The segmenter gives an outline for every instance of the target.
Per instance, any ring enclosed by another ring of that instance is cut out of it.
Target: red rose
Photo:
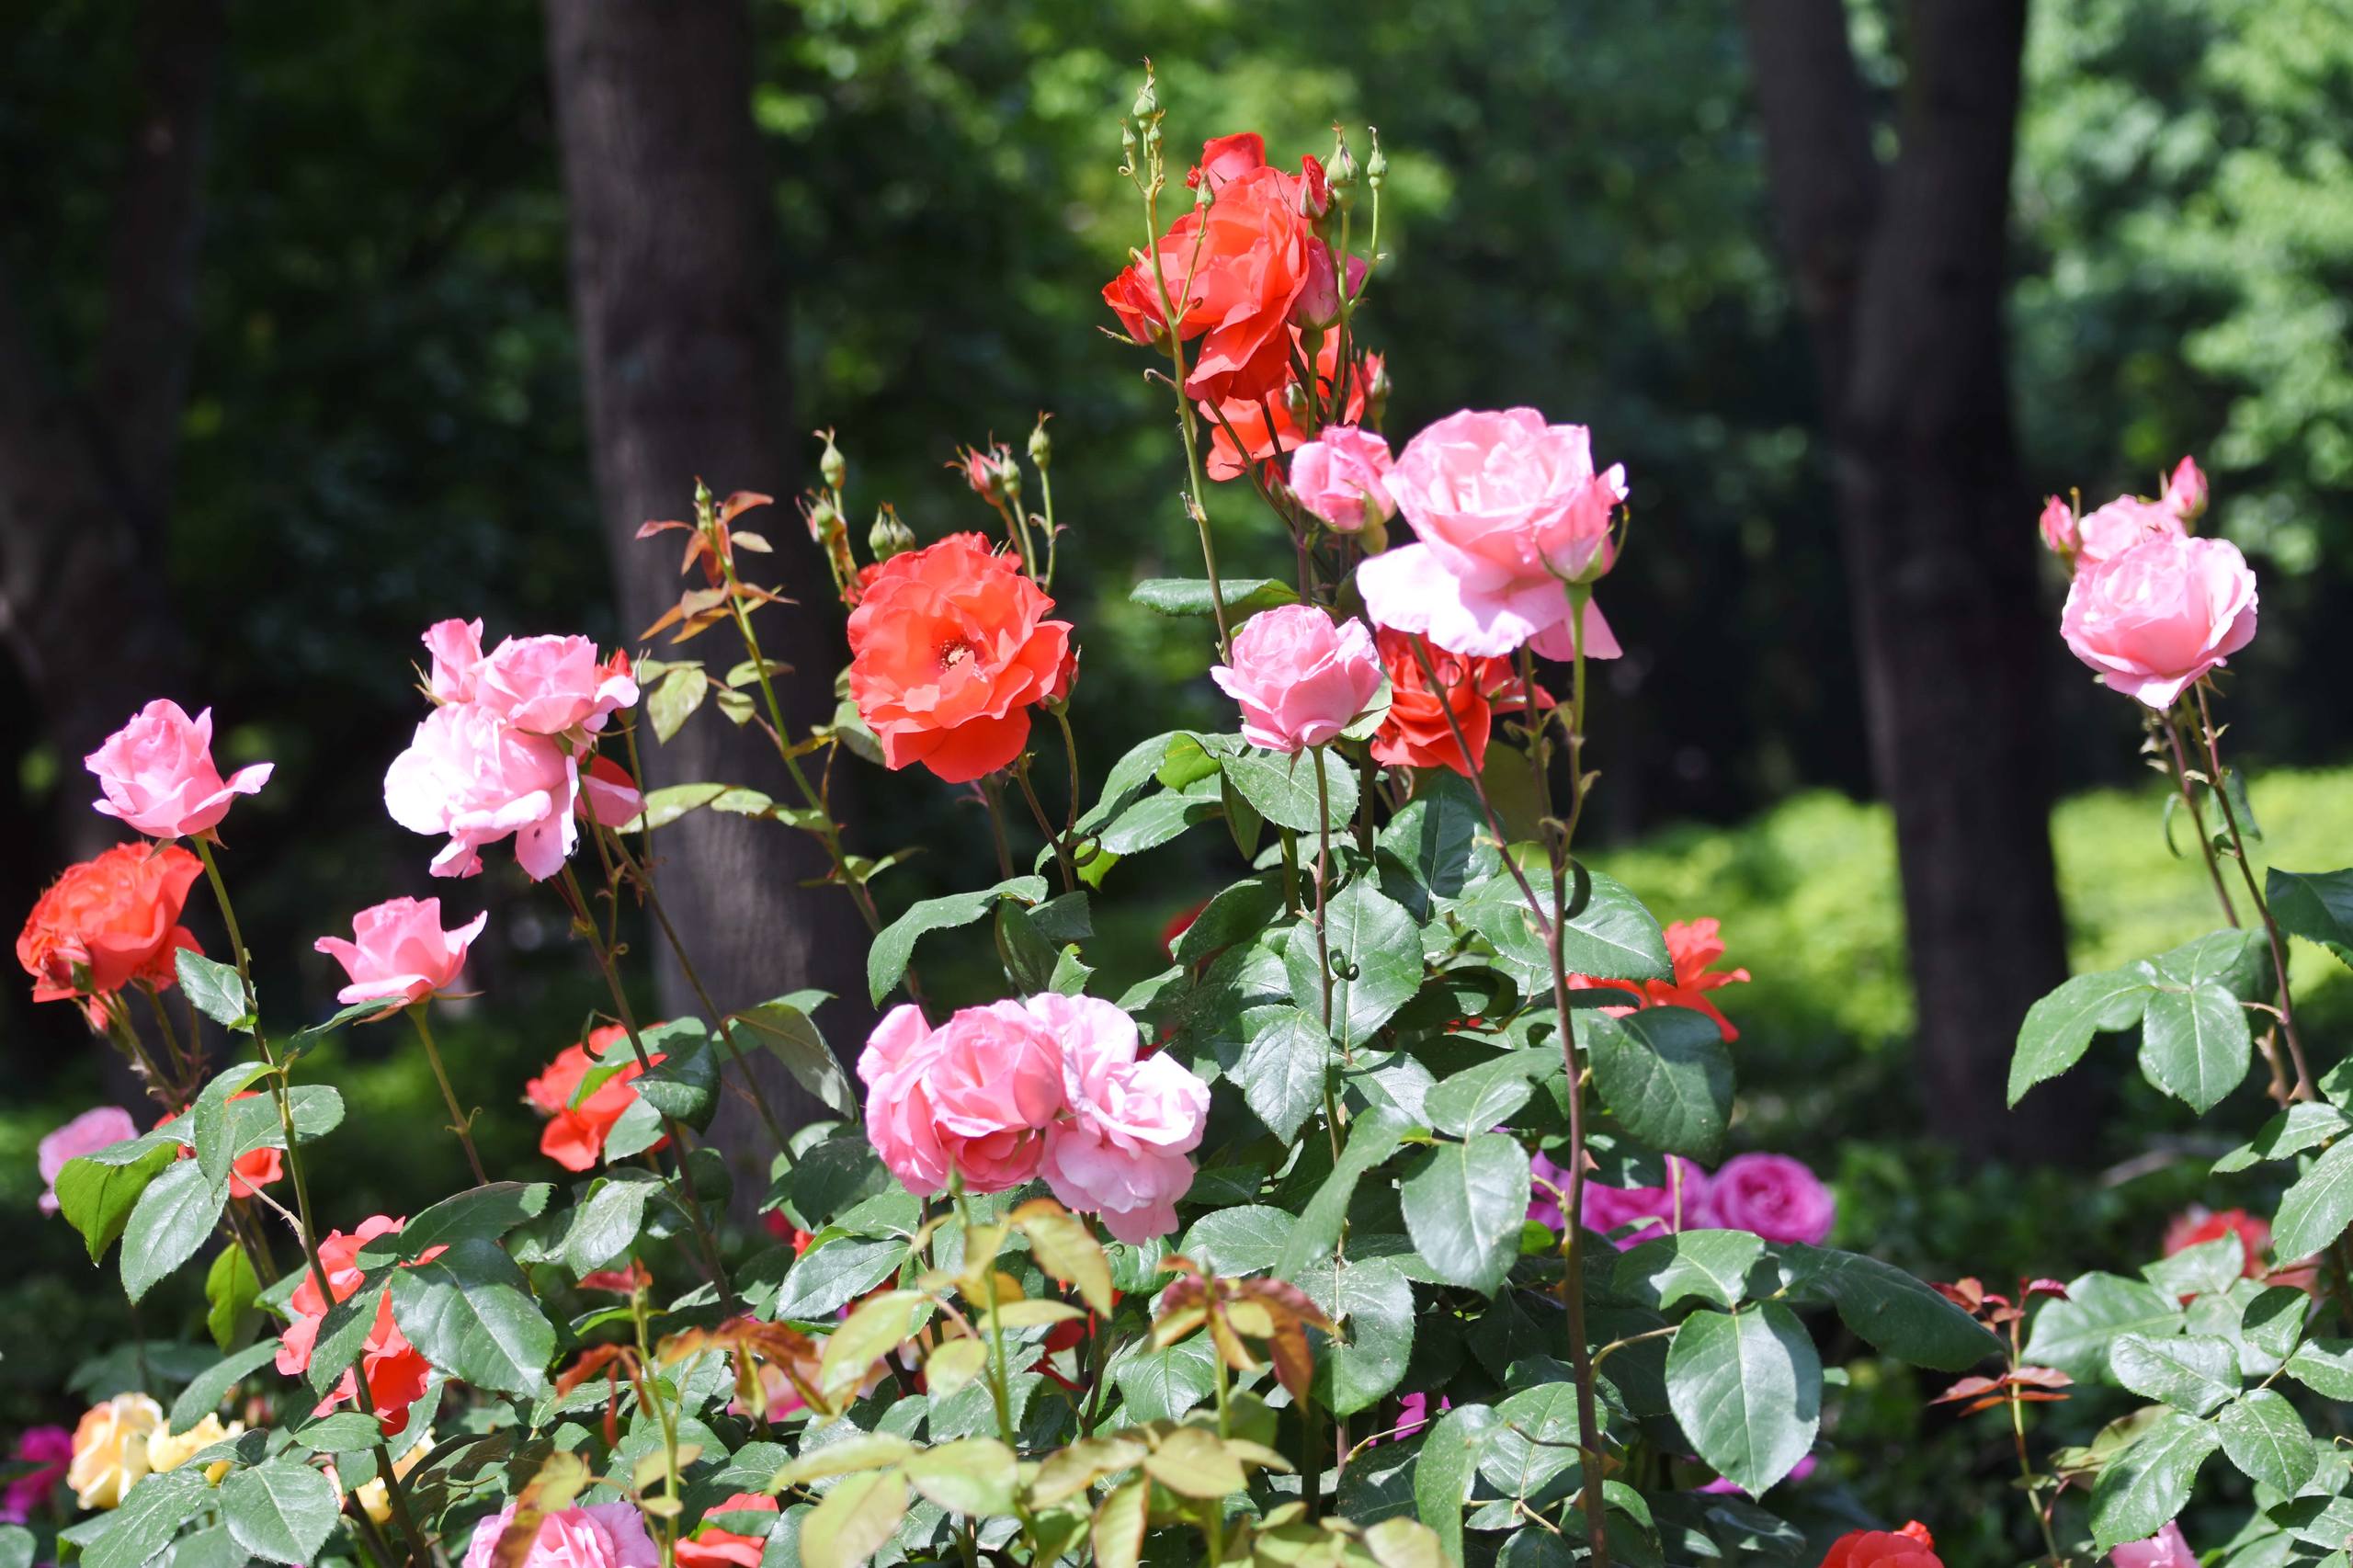
[[[1383,627],[1378,631],[1376,646],[1392,683],[1392,704],[1370,744],[1373,757],[1385,765],[1422,767],[1445,767],[1466,776],[1483,767],[1495,713],[1524,710],[1527,700],[1508,657],[1468,659],[1428,644],[1426,639]],[[1441,691],[1433,693],[1415,651],[1416,642],[1438,678]],[[1554,706],[1550,695],[1538,688],[1535,695],[1540,707]],[[1459,744],[1447,717],[1449,708],[1462,738]],[[1463,745],[1470,747],[1467,764]]]
[[[691,1536],[676,1542],[675,1560],[683,1568],[757,1568],[765,1549],[765,1534],[757,1536],[726,1530],[708,1521],[714,1517],[743,1513],[777,1514],[780,1508],[777,1497],[763,1494],[738,1493],[715,1505]]]
[[[1900,1531],[1855,1531],[1835,1540],[1819,1568],[1944,1568],[1927,1527],[1912,1520]]]
[[[969,782],[1014,762],[1029,740],[1030,705],[1065,694],[1075,665],[1068,622],[1046,619],[1054,603],[1009,558],[992,552],[981,535],[965,532],[889,560],[867,585],[848,621],[850,695],[894,771],[919,761],[947,783]]]
[[[201,951],[194,937],[178,924],[189,889],[202,870],[197,858],[179,846],[131,843],[116,846],[92,859],[68,868],[38,901],[17,941],[18,961],[34,979],[34,1000],[80,999],[95,1028],[104,1025],[101,999],[137,981],[165,988],[175,982],[176,950]]]
[[[643,1072],[627,1043],[627,1030],[620,1025],[607,1025],[592,1031],[585,1044],[574,1044],[559,1054],[544,1072],[526,1084],[525,1094],[529,1102],[550,1119],[540,1140],[541,1152],[569,1171],[585,1172],[597,1164],[614,1125],[640,1096],[631,1084]],[[624,1063],[574,1106],[572,1102],[587,1073],[601,1065],[608,1051],[620,1050]],[[664,1055],[655,1051],[649,1060],[659,1063]]]

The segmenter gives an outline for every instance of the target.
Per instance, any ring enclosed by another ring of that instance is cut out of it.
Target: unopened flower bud
[[[1332,209],[1346,213],[1352,209],[1358,181],[1358,168],[1344,135],[1338,135],[1336,127],[1336,147],[1327,166],[1326,180],[1329,187]]]
[[[1162,113],[1154,76],[1147,69],[1147,74],[1133,102],[1131,114],[1134,119],[1148,125],[1158,119]]]
[[[810,531],[813,539],[822,545],[843,531],[844,524],[841,516],[828,496],[818,494],[806,508]]]
[[[1383,553],[1390,545],[1384,521],[1373,520],[1369,515],[1367,521],[1353,536],[1364,554],[1370,556]]]
[[[1292,320],[1301,326],[1307,339],[1303,347],[1310,363],[1313,363],[1323,329],[1338,321],[1342,304],[1331,250],[1320,241],[1310,247],[1306,280],[1293,306]]]
[[[833,431],[829,429],[819,433],[825,445],[820,459],[820,472],[824,483],[830,488],[837,491],[842,488],[847,477],[847,462],[835,443]]]
[[[1382,187],[1388,170],[1388,164],[1379,140],[1377,130],[1371,131],[1371,148],[1365,170],[1367,181],[1370,188],[1377,191]]]
[[[1378,429],[1381,423],[1392,387],[1384,358],[1371,356],[1367,387],[1365,409],[1360,424],[1368,428]]]
[[[875,562],[879,563],[913,550],[916,542],[913,532],[899,517],[892,505],[887,502],[881,505],[867,540]]]
[[[1042,412],[1028,443],[1028,452],[1031,462],[1042,474],[1049,470],[1051,457],[1051,442],[1047,430],[1047,422],[1051,415]]]

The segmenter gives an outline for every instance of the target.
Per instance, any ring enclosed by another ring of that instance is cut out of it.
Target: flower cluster
[[[413,1346],[394,1321],[389,1286],[384,1286],[356,1367],[346,1371],[315,1410],[320,1415],[358,1397],[358,1379],[365,1375],[368,1408],[376,1414],[386,1435],[397,1435],[408,1426],[410,1408],[424,1393],[431,1370],[426,1357]],[[364,1221],[355,1233],[335,1231],[320,1239],[316,1251],[335,1302],[345,1301],[360,1288],[369,1271],[359,1262],[360,1252],[371,1242],[401,1233],[407,1221],[378,1215]],[[316,1276],[306,1273],[288,1301],[292,1320],[281,1334],[274,1366],[289,1376],[306,1372],[330,1302],[321,1295]],[[412,1262],[427,1262],[443,1249],[432,1247]]]

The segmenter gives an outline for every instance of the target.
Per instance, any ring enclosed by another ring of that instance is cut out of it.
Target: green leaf
[[[2285,1361],[2298,1345],[2313,1299],[2293,1287],[2274,1286],[2258,1290],[2240,1308],[2240,1339],[2271,1365]],[[2242,1369],[2255,1375],[2256,1371],[2242,1350]],[[2267,1373],[2271,1369],[2268,1364],[2260,1369]]]
[[[1569,916],[1562,941],[1563,961],[1568,972],[1609,979],[1672,979],[1672,968],[1660,925],[1631,892],[1610,877],[1578,866],[1569,890]],[[1462,916],[1495,947],[1508,971],[1529,992],[1548,991],[1552,973],[1551,956],[1517,881],[1507,873],[1488,880],[1472,892],[1461,909]],[[1553,906],[1549,886],[1534,889],[1548,917]]]
[[[2136,1333],[2119,1335],[2110,1346],[2109,1366],[2117,1381],[2131,1391],[2165,1403],[2196,1416],[2205,1416],[2237,1396],[2241,1386],[2236,1351],[2231,1341],[2219,1335],[2183,1335],[2158,1339]]]
[[[2245,1256],[2243,1244],[2235,1232],[2209,1242],[2198,1244],[2143,1267],[2143,1275],[2164,1294],[2176,1301],[2226,1292],[2242,1278]]]
[[[625,833],[640,833],[666,826],[697,810],[706,808],[754,815],[774,805],[771,798],[758,791],[738,786],[705,782],[669,785],[644,792],[642,811],[619,830]]]
[[[781,1062],[798,1083],[838,1116],[850,1119],[858,1115],[858,1102],[848,1076],[824,1040],[812,1015],[819,1003],[833,999],[826,992],[802,991],[772,1000],[732,1017],[731,1022],[738,1045],[762,1045]]]
[[[2311,1435],[2291,1404],[2280,1394],[2268,1389],[2256,1389],[2224,1410],[2216,1424],[2226,1456],[2248,1477],[2291,1497],[2310,1481],[2318,1466]]]
[[[2286,1359],[2286,1373],[2329,1400],[2353,1403],[2353,1339],[2325,1337],[2304,1342]]]
[[[2267,936],[2259,929],[2228,929],[2213,932],[2153,958],[2146,964],[2160,984],[2190,991],[2208,984],[2218,984],[2241,999],[2254,998],[2269,989],[2270,970]]]
[[[1129,1418],[1136,1423],[1176,1418],[1211,1397],[1215,1388],[1214,1346],[1208,1335],[1196,1335],[1164,1350],[1142,1349],[1114,1363],[1109,1372],[1120,1392]]]
[[[1961,1309],[1905,1271],[1867,1256],[1790,1243],[1778,1250],[1791,1267],[1794,1290],[1818,1291],[1831,1299],[1847,1328],[1881,1352],[1915,1365],[1948,1371],[1962,1371],[2002,1348],[1995,1336]]]
[[[595,1183],[574,1210],[559,1249],[563,1262],[575,1275],[585,1274],[621,1256],[634,1244],[642,1230],[646,1205],[663,1193],[662,1180],[651,1172],[623,1167],[610,1170]]]
[[[1060,950],[1035,925],[1029,911],[1010,902],[1000,902],[995,909],[994,932],[998,953],[1013,988],[1022,995],[1034,995],[1049,990]]]
[[[1148,578],[1138,582],[1130,592],[1131,602],[1163,616],[1212,616],[1215,607],[1207,579]],[[1275,578],[1238,578],[1221,581],[1216,600],[1222,603],[1230,628],[1261,610],[1299,602],[1298,593],[1291,585]]]
[[[467,1190],[426,1207],[398,1233],[380,1237],[361,1248],[357,1258],[362,1267],[411,1261],[435,1247],[467,1239],[494,1240],[544,1211],[553,1191],[551,1184],[506,1181]]]
[[[1017,1463],[1014,1451],[994,1437],[971,1437],[917,1452],[904,1463],[904,1473],[918,1493],[949,1512],[977,1517],[1000,1516],[1014,1512],[1013,1494],[1017,1477]]]
[[[389,1267],[364,1271],[359,1283],[349,1295],[330,1306],[322,1320],[305,1375],[314,1392],[324,1394],[356,1360],[379,1314],[385,1284],[392,1270]]]
[[[2353,1119],[2333,1105],[2313,1101],[2294,1103],[2267,1122],[2254,1139],[2217,1159],[2211,1168],[2214,1174],[2229,1174],[2250,1168],[2259,1162],[2290,1157],[2317,1146],[2353,1129]]]
[[[919,937],[927,933],[970,924],[983,917],[999,899],[1011,898],[1029,904],[1044,901],[1048,890],[1043,878],[1032,876],[1010,879],[981,892],[954,894],[918,902],[877,935],[870,949],[867,965],[870,999],[877,1006],[904,974]]]
[[[1752,1496],[1760,1495],[1790,1472],[1809,1450],[1819,1428],[1820,1363],[1813,1343],[1790,1310],[1775,1301],[1736,1314],[1702,1311],[1683,1321],[1673,1338],[1665,1367],[1669,1400],[1676,1419],[1705,1461]]]
[[[97,1156],[78,1156],[66,1163],[54,1184],[62,1214],[84,1238],[91,1259],[95,1264],[121,1234],[136,1205],[156,1176],[177,1162],[179,1145],[169,1138],[149,1134],[137,1140],[127,1140]],[[123,1164],[111,1162],[116,1151],[135,1151],[135,1156]]]
[[[672,667],[646,698],[646,710],[658,741],[667,744],[709,695],[710,681],[699,665],[683,664]]]
[[[375,1445],[385,1440],[379,1417],[358,1410],[344,1410],[307,1423],[291,1434],[293,1440],[314,1452],[335,1454],[356,1452],[373,1449]]]
[[[1178,1252],[1210,1267],[1223,1277],[1260,1273],[1277,1267],[1297,1221],[1287,1210],[1267,1205],[1250,1205],[1219,1210],[1198,1219],[1185,1234]]]
[[[235,969],[183,948],[176,955],[176,971],[179,984],[192,1005],[207,1017],[232,1030],[251,1033],[253,1020],[244,998],[244,983]]]
[[[17,1524],[0,1525],[0,1568],[31,1568],[39,1549],[39,1543],[31,1532]]]
[[[1173,841],[1189,828],[1217,816],[1220,805],[1214,798],[1196,796],[1172,790],[1145,796],[1124,808],[1099,834],[1100,848],[1110,858],[1131,856]]]
[[[172,1404],[167,1424],[170,1432],[184,1432],[199,1423],[205,1415],[216,1413],[231,1392],[243,1381],[274,1360],[279,1346],[274,1337],[235,1352],[193,1378]]]
[[[172,1540],[181,1526],[214,1499],[214,1493],[201,1467],[184,1465],[170,1471],[148,1474],[136,1483],[112,1515],[105,1533],[86,1546],[80,1558],[84,1568],[142,1568]]]
[[[205,1290],[207,1304],[207,1326],[217,1347],[226,1351],[236,1344],[256,1311],[260,1284],[243,1245],[224,1246],[215,1256],[208,1270]]]
[[[698,1020],[683,1017],[644,1028],[639,1037],[648,1055],[661,1058],[631,1084],[637,1096],[655,1112],[699,1131],[706,1125],[717,1104],[718,1068],[709,1030]]]
[[[2353,1221],[2353,1140],[2343,1140],[2326,1149],[2282,1196],[2274,1222],[2273,1256],[2285,1259],[2299,1259],[2316,1255],[2338,1237]]]
[[[814,1247],[795,1263],[769,1315],[775,1319],[828,1323],[837,1310],[895,1273],[907,1257],[907,1244],[902,1240],[866,1241],[839,1239]]]
[[[1327,901],[1323,944],[1319,942],[1312,916],[1291,928],[1284,963],[1293,1003],[1316,1019],[1324,1017],[1324,949],[1328,945],[1331,1038],[1344,1050],[1368,1043],[1421,986],[1423,965],[1420,931],[1405,910],[1368,881],[1358,881]]]
[[[2177,1411],[2167,1411],[2103,1468],[2092,1491],[2091,1516],[2097,1551],[2104,1554],[2121,1543],[2144,1540],[2155,1534],[2186,1506],[2199,1468],[2222,1443],[2215,1426]]]
[[[1490,1437],[1501,1424],[1495,1410],[1483,1404],[1465,1404],[1444,1413],[1422,1445],[1415,1468],[1413,1486],[1416,1517],[1438,1534],[1450,1563],[1465,1560],[1461,1511],[1470,1495]]]
[[[1318,833],[1318,792],[1314,760],[1310,752],[1289,756],[1254,749],[1219,759],[1226,779],[1268,822],[1309,836]],[[1326,765],[1324,790],[1329,811],[1324,820],[1336,837],[1350,826],[1358,805],[1358,785],[1354,772],[1347,767]],[[1304,851],[1302,860],[1313,859]]]
[[[903,1473],[897,1468],[850,1474],[830,1489],[802,1524],[799,1551],[805,1568],[858,1568],[889,1540],[907,1506],[907,1487]]]
[[[1349,1203],[1362,1176],[1390,1158],[1416,1123],[1400,1110],[1386,1106],[1370,1109],[1352,1121],[1340,1158],[1299,1216],[1272,1270],[1278,1278],[1296,1280],[1308,1268],[1330,1254],[1337,1242]]]
[[[2323,947],[2344,963],[2353,967],[2353,869],[2324,873],[2297,873],[2272,868],[2266,873],[2266,900],[2276,921],[2285,931]]]
[[[1332,1041],[1313,1017],[1297,1006],[1280,1006],[1252,1011],[1250,1040],[1235,1068],[1228,1075],[1238,1084],[1251,1110],[1278,1138],[1292,1142],[1309,1117],[1321,1110],[1333,1057]]]
[[[1497,1406],[1498,1426],[1488,1434],[1480,1474],[1506,1498],[1524,1498],[1535,1493],[1576,1463],[1577,1416],[1575,1386],[1570,1381],[1552,1381],[1517,1392]]]
[[[1593,1008],[1573,1013],[1573,1029],[1586,1051],[1603,1099],[1630,1135],[1654,1149],[1703,1160],[1713,1159],[1728,1122],[1733,1090],[1733,1071],[1719,1027],[1703,1013],[1678,1007],[1654,1007],[1615,1019]]]
[[[1493,1295],[1518,1256],[1518,1238],[1529,1202],[1531,1166],[1525,1150],[1510,1136],[1484,1132],[1466,1142],[1442,1144],[1431,1150],[1402,1185],[1403,1211],[1415,1248],[1439,1280]]]
[[[210,1182],[226,1182],[232,1164],[251,1130],[231,1127],[230,1096],[241,1093],[269,1070],[263,1062],[236,1062],[211,1079],[199,1095],[189,1112],[195,1158]],[[277,1128],[277,1115],[274,1098],[265,1105],[257,1101],[241,1102],[236,1108],[241,1112],[264,1111],[271,1128]],[[278,1144],[283,1145],[282,1131]]]
[[[1500,1125],[1531,1098],[1536,1082],[1565,1070],[1564,1057],[1556,1047],[1547,1045],[1516,1051],[1456,1074],[1437,1084],[1427,1093],[1423,1113],[1434,1129],[1457,1137],[1467,1137]]]
[[[2177,1303],[2144,1282],[2092,1271],[2068,1283],[2066,1299],[2046,1301],[2035,1319],[2023,1354],[2027,1361],[2058,1368],[2078,1381],[2106,1379],[2109,1346],[2121,1334],[2139,1333],[2158,1338],[2180,1333],[2184,1318]]]
[[[2153,1085],[2204,1113],[2245,1079],[2253,1045],[2245,1016],[2236,997],[2220,983],[2205,983],[2188,992],[2160,989],[2150,995],[2145,1008],[2139,1061],[2144,1074]]]
[[[209,1182],[197,1160],[177,1162],[147,1187],[131,1213],[123,1235],[121,1267],[125,1290],[133,1303],[141,1300],[153,1285],[187,1262],[212,1232],[229,1196],[227,1184]]]
[[[1207,959],[1218,950],[1252,938],[1267,927],[1283,910],[1283,895],[1279,878],[1270,872],[1232,884],[1216,893],[1177,937],[1168,951],[1176,962],[1189,965]]]
[[[2020,1028],[2011,1065],[2007,1091],[2008,1103],[2015,1106],[2029,1087],[2066,1072],[2084,1055],[2097,1033],[2127,1029],[2139,1021],[2153,990],[2146,974],[2134,969],[2084,974],[2070,979],[2030,1007]]]
[[[1398,1384],[1404,1373],[1414,1341],[1415,1305],[1411,1283],[1395,1263],[1384,1258],[1370,1258],[1339,1265],[1336,1273],[1313,1269],[1302,1282],[1308,1294],[1332,1316],[1341,1332],[1337,1341],[1316,1350],[1312,1388],[1314,1400],[1336,1415],[1347,1416],[1370,1408]]]
[[[249,1469],[233,1471],[220,1485],[220,1506],[233,1541],[249,1554],[271,1562],[292,1564],[312,1562],[335,1525],[340,1505],[335,1486],[319,1469],[281,1456]]]
[[[394,1271],[390,1283],[393,1319],[404,1335],[434,1365],[459,1381],[484,1389],[535,1397],[546,1389],[545,1370],[555,1351],[555,1332],[533,1299],[518,1268],[494,1241],[462,1238],[434,1260]]]
[[[1426,918],[1439,903],[1456,900],[1475,884],[1501,871],[1500,852],[1473,791],[1466,781],[1450,772],[1433,772],[1420,777],[1415,798],[1398,812],[1378,835],[1377,847],[1389,857],[1418,896],[1404,900],[1417,916]]]
[[[1746,1275],[1765,1252],[1762,1238],[1746,1232],[1711,1229],[1692,1231],[1644,1242],[1621,1255],[1616,1267],[1616,1290],[1648,1307],[1666,1312],[1686,1300],[1695,1300],[1729,1310],[1742,1301]]]

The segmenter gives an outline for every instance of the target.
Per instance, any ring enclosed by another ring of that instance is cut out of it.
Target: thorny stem
[[[2170,744],[2173,761],[2172,771],[2212,887],[2229,926],[2236,929],[2242,925],[2220,870],[2217,858],[2196,805],[2189,776],[2190,771],[2177,722],[2172,715],[2164,715],[2158,721]]]
[[[1064,838],[1052,825],[1029,778],[1026,764],[1015,767],[1012,772],[1042,835],[1053,850],[1065,893],[1077,891],[1078,883],[1075,869]]]
[[[1196,411],[1185,386],[1188,377],[1180,313],[1168,287],[1159,253],[1160,233],[1157,214],[1157,186],[1145,189],[1148,257],[1167,334],[1179,425],[1188,463],[1188,485],[1187,507],[1198,529],[1222,658],[1231,660],[1231,639],[1205,503],[1206,488],[1199,449]]]
[[[1318,851],[1315,870],[1315,902],[1314,915],[1322,997],[1322,1025],[1328,1039],[1332,1026],[1333,983],[1325,912],[1330,843],[1328,790],[1324,745],[1310,747],[1317,788],[1318,812]]]
[[[408,1006],[405,1010],[416,1030],[452,1119],[450,1129],[460,1142],[477,1185],[487,1186],[489,1180],[471,1136],[471,1115],[461,1108],[439,1055],[426,1016],[426,1004],[420,1002]]]
[[[1004,818],[1002,798],[1002,780],[996,774],[990,774],[979,780],[978,787],[986,807],[1001,881],[1011,881],[1015,874]]]

